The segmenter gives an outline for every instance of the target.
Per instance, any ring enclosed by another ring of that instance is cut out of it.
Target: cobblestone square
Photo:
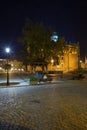
[[[0,130],[87,130],[87,81],[63,81],[65,82],[60,82],[56,84],[41,85],[31,86],[10,87],[6,88],[0,88]]]

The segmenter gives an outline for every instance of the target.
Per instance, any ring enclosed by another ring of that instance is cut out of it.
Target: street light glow
[[[8,53],[10,52],[10,48],[7,47],[5,50],[7,54]]]
[[[54,61],[52,58],[51,61],[52,65]]]

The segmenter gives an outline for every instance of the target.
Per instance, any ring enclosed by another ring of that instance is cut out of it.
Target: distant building
[[[22,62],[15,60],[9,60],[9,64],[11,65],[11,70],[9,71],[14,72],[20,72],[24,71],[24,67]],[[7,64],[7,59],[0,59],[0,72],[2,72],[7,71],[4,69],[4,65]]]
[[[3,63],[4,64],[6,60],[4,59],[0,59],[0,72],[3,72],[4,71],[3,67]]]
[[[55,63],[55,59],[51,59],[50,63],[48,65],[48,71],[63,71],[64,73],[67,72],[77,70],[80,66],[80,50],[78,42],[77,44],[75,44],[69,43],[71,44],[66,44],[66,49],[64,50],[64,54],[62,56],[58,56],[58,62],[56,59],[56,65]],[[36,70],[32,70],[32,66],[29,65],[28,68],[29,71],[33,71],[33,72],[36,71],[41,71],[42,70],[40,66],[36,66],[35,69]]]
[[[54,65],[54,59],[52,59],[51,65],[50,63],[48,69],[51,70],[56,70],[56,71],[60,70],[64,72],[69,72],[70,71],[77,70],[79,66],[79,56],[80,56],[79,52],[80,54],[79,49],[80,51],[79,46],[78,44],[69,44],[65,45],[68,46],[66,48],[68,49],[64,50],[64,54],[61,56],[59,56],[59,64],[58,65]]]
[[[87,57],[85,57],[85,69],[87,69]]]

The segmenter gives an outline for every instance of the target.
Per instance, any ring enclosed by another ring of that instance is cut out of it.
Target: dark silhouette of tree
[[[65,42],[65,41],[64,37],[60,37],[58,41],[55,44],[54,41],[51,41],[51,36],[53,31],[49,27],[45,27],[42,23],[37,23],[33,24],[30,20],[27,20],[23,29],[22,35],[19,39],[19,41],[21,44],[21,54],[22,60],[24,64],[25,66],[26,64],[26,68],[27,70],[27,65],[29,64],[33,66],[34,67],[38,65],[42,66],[42,69],[43,71],[45,67],[47,70],[47,66],[50,62],[52,57],[57,57],[58,60],[58,55],[62,55],[63,54],[63,50]]]

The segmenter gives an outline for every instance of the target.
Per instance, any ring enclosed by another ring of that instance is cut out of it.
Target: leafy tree
[[[50,44],[50,40],[51,32],[50,28],[46,28],[42,25],[44,24],[40,24],[38,23],[34,24],[29,20],[28,20],[25,25],[23,31],[22,35],[19,40],[22,43],[21,46],[23,48],[21,52],[23,62],[25,65],[25,61],[27,66],[29,64],[33,66],[34,66],[38,64],[38,65],[42,65],[43,69],[44,68],[43,66],[48,64],[48,61],[51,53],[50,48],[51,47]]]
[[[21,52],[20,50],[20,56],[21,54],[20,59],[22,61],[26,68],[26,72],[27,71],[27,67],[29,63],[30,57],[29,59],[29,55],[30,51],[29,52],[30,47],[29,44],[32,43],[32,37],[31,33],[32,35],[33,23],[29,20],[27,18],[26,23],[23,29],[22,34],[18,39],[18,42],[21,43],[20,46],[21,44],[20,48]]]
[[[61,36],[61,38],[60,36],[58,40],[55,44],[53,41],[52,46],[52,51],[51,49],[52,53],[52,58],[54,59],[54,63],[55,65],[59,64],[60,61],[59,61],[62,56],[63,56],[64,52],[64,51],[66,47],[65,37]]]
[[[58,55],[62,55],[63,54],[63,50],[65,41],[64,37],[60,37],[58,41],[55,43],[52,41],[51,40],[52,31],[51,28],[43,26],[43,24],[39,23],[34,24],[29,20],[27,20],[23,29],[22,36],[21,36],[19,41],[20,41],[22,49],[21,50],[22,62],[23,60],[24,65],[26,65],[26,69],[28,64],[32,65],[34,67],[38,65],[42,66],[42,69],[43,71],[45,66],[47,68],[48,63],[51,61],[51,57],[56,58],[58,59]]]

